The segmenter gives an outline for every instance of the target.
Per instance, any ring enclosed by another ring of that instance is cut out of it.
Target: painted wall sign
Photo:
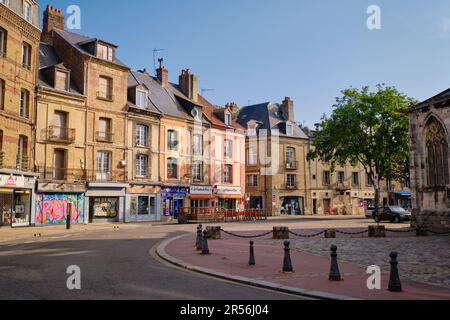
[[[36,224],[47,225],[53,225],[64,224],[66,223],[68,208],[70,205],[72,208],[71,223],[83,223],[85,214],[84,210],[85,202],[85,198],[83,194],[40,194],[36,196],[35,206],[36,210],[35,214]]]
[[[213,191],[213,188],[210,186],[191,186],[190,189],[190,194],[193,195],[212,195]]]
[[[189,193],[189,188],[187,187],[163,187],[161,190],[162,196],[165,197],[186,197]]]
[[[7,175],[0,175],[0,187],[8,187],[21,188],[25,188],[25,177],[21,176]]]
[[[215,194],[220,195],[241,195],[242,193],[242,188],[240,187],[223,187],[219,186],[215,188]]]

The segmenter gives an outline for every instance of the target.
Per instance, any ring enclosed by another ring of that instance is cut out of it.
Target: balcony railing
[[[97,94],[97,98],[102,100],[113,101],[114,99],[114,95],[111,93],[107,93],[99,92],[98,90]]]
[[[286,161],[285,165],[285,169],[290,170],[296,170],[298,167],[298,161],[293,161],[289,160],[287,161]]]
[[[38,167],[39,179],[42,181],[71,181],[75,182],[79,181],[82,182],[87,181],[86,170],[78,169],[56,168],[54,167]]]
[[[17,156],[16,161],[16,170],[21,171],[29,171],[30,167],[29,166],[29,157],[24,155],[21,157]]]
[[[283,185],[283,186],[285,190],[297,190],[298,188],[298,183],[296,182],[288,182]]]
[[[73,143],[75,140],[75,129],[68,128],[55,126],[49,126],[47,130],[47,137],[48,141],[62,143]]]
[[[3,167],[4,163],[4,151],[0,150],[0,168]]]
[[[105,132],[97,131],[96,134],[96,141],[98,142],[111,143],[113,142],[114,134],[110,132]]]
[[[351,190],[351,183],[348,181],[344,181],[346,182],[337,182],[333,185],[334,189],[341,191],[344,191]]]
[[[125,182],[127,179],[127,172],[123,170],[113,171],[105,171],[105,172],[94,170],[89,170],[88,169],[87,174],[88,181],[105,182]]]

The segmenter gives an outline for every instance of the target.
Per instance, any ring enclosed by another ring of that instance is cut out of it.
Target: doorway
[[[326,215],[330,215],[331,213],[331,199],[325,199],[323,200],[324,214]]]
[[[0,194],[0,226],[11,226],[12,224],[13,210],[12,211],[13,205],[13,194]]]
[[[54,152],[54,166],[53,170],[54,180],[62,181],[66,180],[66,169],[66,151],[64,150],[56,149]]]

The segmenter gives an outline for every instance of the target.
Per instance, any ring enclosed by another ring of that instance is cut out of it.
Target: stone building
[[[43,65],[41,70],[42,80],[48,84],[41,86],[40,105],[42,113],[39,124],[41,132],[46,126],[50,126],[40,138],[40,143],[47,152],[40,155],[39,167],[54,168],[45,171],[41,177],[43,183],[50,170],[50,175],[59,174],[59,178],[68,183],[68,190],[60,190],[56,184],[45,186],[40,184],[41,191],[54,195],[70,192],[75,182],[77,187],[76,191],[82,192],[82,187],[78,188],[78,181],[86,181],[85,199],[76,199],[85,203],[83,222],[110,221],[124,221],[126,192],[128,178],[127,147],[128,75],[130,69],[117,58],[117,46],[106,41],[77,34],[65,30],[64,17],[59,10],[48,6],[44,14],[43,47],[43,61],[54,55],[56,57],[49,66]],[[66,200],[64,194],[56,198]],[[45,193],[43,201],[47,201]]]
[[[34,210],[34,187],[35,183],[34,164],[35,151],[34,147],[35,133],[34,127],[36,112],[36,102],[35,89],[39,65],[38,58],[40,36],[39,15],[39,5],[33,0],[10,0],[8,1],[0,1],[0,226],[29,226],[33,221],[32,214]]]
[[[411,108],[409,113],[410,123],[410,165],[411,179],[414,196],[413,207],[414,225],[423,228],[439,231],[448,231],[450,227],[450,178],[449,169],[450,117],[450,89],[449,89]]]
[[[246,151],[246,184],[247,192],[246,199],[248,208],[255,209],[264,209],[269,215],[288,214],[298,215],[311,213],[311,196],[309,192],[309,181],[306,157],[308,150],[308,136],[295,124],[294,103],[290,98],[286,98],[281,104],[275,103],[266,103],[244,107],[240,110],[237,118],[239,124],[247,128]]]

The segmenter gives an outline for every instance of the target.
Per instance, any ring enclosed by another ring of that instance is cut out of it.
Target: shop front
[[[182,212],[182,210],[185,206],[187,198],[189,194],[189,187],[169,186],[165,186],[161,188],[162,206],[162,214],[164,218],[172,220],[178,218],[178,214]]]
[[[193,208],[205,208],[214,207],[214,203],[213,199],[215,199],[216,198],[212,195],[213,193],[213,188],[210,186],[196,186],[194,185],[190,187],[190,192],[189,196],[190,200],[190,207]]]
[[[216,199],[215,201],[218,208],[222,208],[226,210],[243,210],[245,206],[245,196],[242,192],[242,187],[238,187],[216,186],[213,190],[213,193]]]
[[[161,199],[160,195],[162,189],[158,186],[147,184],[131,184],[127,189],[126,202],[125,219],[125,223],[147,222],[161,221],[160,206]]]
[[[24,227],[32,225],[32,213],[34,210],[34,199],[35,195],[34,191],[35,183],[35,176],[26,176],[10,174],[0,174],[0,226],[17,227]]]
[[[89,183],[86,193],[86,206],[88,207],[87,212],[89,212],[89,223],[114,222],[124,221],[125,215],[126,189],[129,184],[103,183]]]
[[[284,197],[281,197],[280,200],[282,204],[281,207],[281,214],[292,215],[303,215],[305,214],[304,205],[304,198],[302,197],[288,196]]]

